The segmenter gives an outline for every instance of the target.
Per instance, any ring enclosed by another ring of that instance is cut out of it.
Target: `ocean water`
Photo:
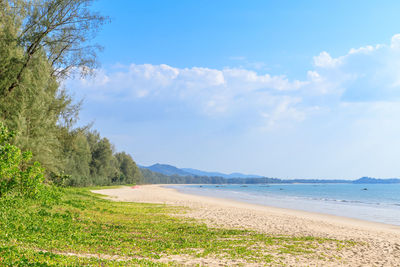
[[[181,192],[185,193],[216,197],[225,198],[256,204],[315,212],[348,217],[377,222],[395,225],[400,225],[400,184],[272,184],[268,185],[198,185],[170,186]]]

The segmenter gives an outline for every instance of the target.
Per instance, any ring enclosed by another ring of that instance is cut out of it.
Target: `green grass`
[[[237,260],[262,263],[277,263],[286,255],[310,257],[310,255],[320,258],[326,254],[318,253],[316,249],[320,245],[330,243],[333,252],[354,245],[350,242],[310,237],[271,236],[248,230],[215,228],[207,227],[204,223],[174,215],[185,212],[184,208],[162,205],[119,202],[114,202],[102,199],[85,188],[60,189],[59,199],[52,201],[10,198],[0,199],[0,265],[19,266],[37,266],[58,265],[79,266],[83,265],[108,266],[129,265],[164,266],[157,260],[173,254],[191,258],[218,258],[224,262]],[[91,257],[99,254],[102,259]],[[75,255],[66,255],[71,252]]]

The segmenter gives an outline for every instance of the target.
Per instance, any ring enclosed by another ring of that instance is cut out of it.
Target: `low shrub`
[[[30,151],[23,152],[16,146],[10,143],[14,135],[14,133],[7,128],[1,121],[0,124],[0,197],[5,195],[11,193],[28,197],[36,197],[43,186],[44,175],[44,171],[39,162],[35,162],[31,163],[32,155]]]

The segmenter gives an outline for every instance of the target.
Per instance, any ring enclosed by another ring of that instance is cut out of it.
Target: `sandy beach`
[[[250,229],[271,235],[300,236],[310,236],[354,241],[358,244],[337,251],[329,260],[310,257],[299,257],[288,255],[283,259],[284,264],[291,266],[400,266],[400,226],[395,226],[336,216],[257,205],[239,202],[232,200],[185,194],[181,193],[174,189],[167,188],[162,185],[145,185],[134,189],[130,187],[124,187],[113,189],[94,190],[93,192],[104,195],[115,201],[122,201],[148,203],[158,203],[188,207],[190,211],[184,215],[201,220],[211,226],[246,229]],[[214,265],[225,264],[222,262],[209,260],[197,262],[181,259],[180,263],[188,265],[197,264]],[[327,249],[322,243],[317,249],[322,253]]]

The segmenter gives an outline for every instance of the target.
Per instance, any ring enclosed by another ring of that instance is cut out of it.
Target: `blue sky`
[[[398,17],[400,2],[396,1],[145,1],[113,1],[101,0],[92,7],[113,20],[94,39],[106,49],[98,55],[101,66],[95,70],[96,77],[70,79],[64,84],[78,98],[85,98],[80,123],[94,122],[94,127],[115,144],[117,149],[129,152],[139,164],[149,165],[157,162],[212,171],[255,173],[271,177],[292,178],[357,178],[361,176],[390,177],[400,176],[400,69],[400,21]]]

